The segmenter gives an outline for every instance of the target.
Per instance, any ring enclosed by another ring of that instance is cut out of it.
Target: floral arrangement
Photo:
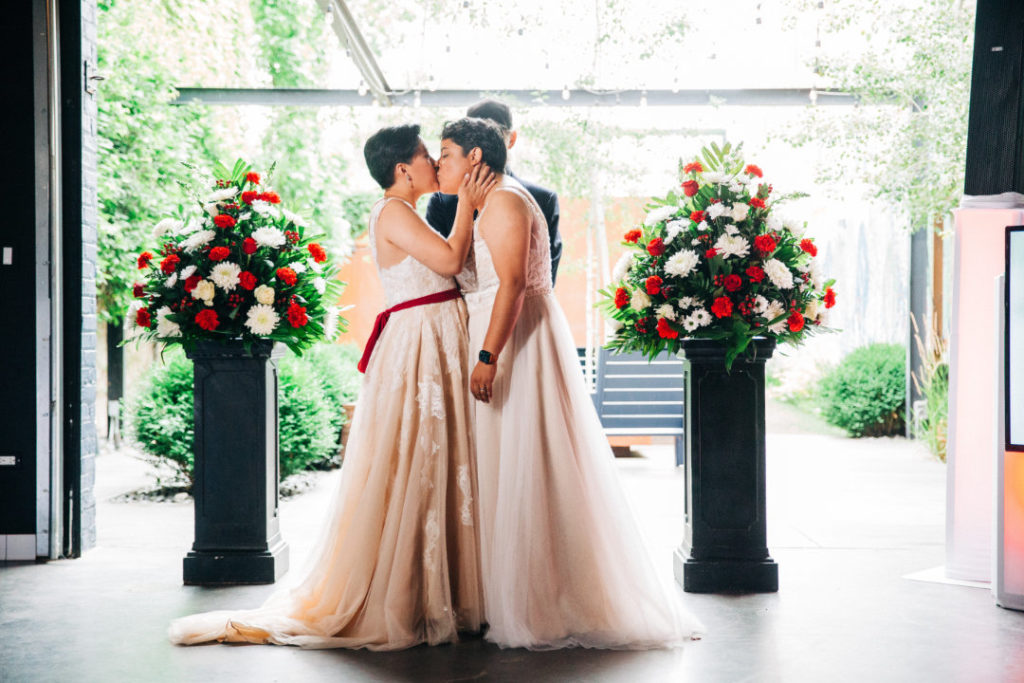
[[[606,347],[621,351],[639,350],[652,359],[665,350],[678,353],[682,338],[718,339],[725,345],[727,369],[755,336],[798,344],[810,335],[826,329],[826,311],[837,303],[833,280],[824,280],[816,259],[818,251],[813,239],[804,236],[804,226],[776,217],[772,186],[764,181],[761,168],[742,162],[740,147],[712,145],[701,150],[701,160],[681,165],[682,184],[663,198],[652,199],[642,225],[625,233],[623,244],[629,248],[614,268],[611,285],[601,291],[602,300],[598,303],[616,331]]]
[[[342,284],[334,279],[337,272],[317,236],[307,235],[307,227],[301,217],[280,206],[281,200],[243,160],[237,160],[231,170],[218,163],[214,169],[216,180],[205,199],[197,195],[198,217],[165,218],[155,226],[154,237],[161,246],[153,251],[143,251],[136,260],[143,280],[134,285],[132,313],[138,337],[190,348],[198,341],[239,339],[247,343],[263,339],[282,342],[298,354],[319,339],[336,335],[345,325],[338,308],[327,304],[337,300]]]

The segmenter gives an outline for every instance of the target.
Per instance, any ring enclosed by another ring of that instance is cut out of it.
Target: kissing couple
[[[201,613],[173,621],[168,635],[175,644],[221,641],[390,650],[458,641],[460,634],[480,633],[499,646],[544,649],[574,647],[641,649],[678,646],[703,629],[657,576],[619,482],[613,457],[585,384],[569,325],[553,293],[549,226],[534,196],[506,171],[509,129],[484,118],[467,117],[444,125],[438,160],[433,159],[414,124],[383,128],[366,140],[364,153],[370,173],[385,192],[369,214],[369,239],[389,309],[379,316],[360,365],[365,374],[337,490],[321,536],[300,583],[276,592],[258,609]],[[415,211],[419,197],[439,191],[457,196],[451,233],[446,240]]]

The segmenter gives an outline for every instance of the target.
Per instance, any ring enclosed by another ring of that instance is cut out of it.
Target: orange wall
[[[569,321],[577,347],[585,345],[586,315],[586,244],[585,233],[590,205],[589,199],[563,199],[560,203],[561,215],[559,227],[563,242],[563,253],[559,268],[555,293]],[[348,283],[339,303],[354,306],[343,314],[349,322],[349,332],[341,337],[339,341],[364,345],[369,336],[376,316],[385,307],[385,298],[373,263],[368,241],[368,234],[356,241],[356,248],[349,262],[342,267],[339,278]],[[624,249],[620,244],[622,234],[642,218],[645,200],[634,198],[605,200],[605,222],[609,253],[610,269]]]

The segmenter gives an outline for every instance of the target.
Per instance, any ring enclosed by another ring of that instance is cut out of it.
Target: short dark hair
[[[473,149],[479,147],[482,153],[482,162],[486,164],[496,173],[504,173],[507,159],[507,149],[502,132],[497,124],[489,120],[480,118],[467,117],[453,122],[446,123],[441,134],[442,140],[450,140],[461,147],[466,155]]]
[[[493,99],[484,99],[472,105],[467,109],[466,116],[471,117],[485,119],[495,122],[502,130],[503,134],[511,131],[513,127],[511,111],[508,105]]]
[[[364,145],[364,157],[370,173],[376,182],[386,190],[394,184],[395,178],[394,167],[400,163],[409,163],[417,153],[420,145],[420,127],[417,123],[382,128],[373,134]]]

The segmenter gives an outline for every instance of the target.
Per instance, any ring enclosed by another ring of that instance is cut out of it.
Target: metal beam
[[[572,90],[506,90],[502,91],[462,90],[384,91],[383,96],[349,89],[244,89],[179,87],[176,104],[196,103],[231,106],[247,105],[266,106],[368,106],[376,102],[389,105],[439,107],[464,107],[489,96],[499,96],[521,106],[540,105],[563,107],[596,106],[697,106],[719,105],[738,106],[797,106],[815,104],[819,106],[854,105],[859,103],[857,96],[837,91],[793,88],[789,89],[671,90],[630,90],[608,91]]]
[[[349,10],[345,0],[316,0],[325,14],[341,43],[347,50],[363,77],[364,81],[378,103],[385,106],[391,104],[389,94],[391,90],[380,68],[372,51],[367,44],[354,18]]]

